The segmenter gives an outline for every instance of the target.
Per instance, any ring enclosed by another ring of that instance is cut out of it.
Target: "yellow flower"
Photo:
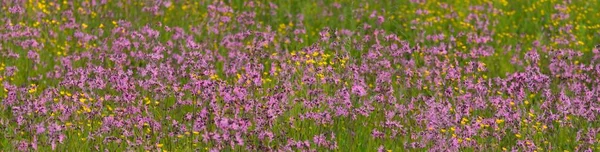
[[[279,25],[280,30],[281,29],[285,29],[286,27],[286,25],[282,23],[282,24]]]
[[[163,147],[165,145],[163,144],[157,144],[156,146],[159,148]]]
[[[214,80],[218,80],[219,78],[217,74],[212,74],[210,77],[210,79]]]
[[[89,26],[88,25],[84,23],[82,23],[82,28],[85,29]]]
[[[88,100],[84,98],[80,98],[79,101],[82,103],[84,103]]]
[[[461,123],[463,125],[465,125],[469,120],[466,118],[462,118]]]
[[[91,113],[91,109],[86,106],[83,106],[83,109],[84,111],[89,113],[90,111]]]

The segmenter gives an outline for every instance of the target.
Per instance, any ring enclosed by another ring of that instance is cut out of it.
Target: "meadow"
[[[595,0],[455,0],[228,0],[0,0],[0,151],[327,151],[355,152],[364,151],[392,152],[397,151],[600,151],[600,2]]]

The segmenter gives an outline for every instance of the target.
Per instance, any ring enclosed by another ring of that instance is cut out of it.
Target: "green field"
[[[496,0],[380,0],[284,0],[262,1],[227,0],[223,1],[155,0],[83,0],[79,1],[37,0],[0,0],[0,151],[339,151],[343,152],[370,151],[600,151],[600,1],[590,0],[561,1],[557,0],[518,1]]]

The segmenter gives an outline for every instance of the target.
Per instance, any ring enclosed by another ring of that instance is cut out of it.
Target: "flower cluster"
[[[227,1],[213,0],[187,1],[153,0],[149,1],[99,0],[68,1],[64,0],[1,0],[0,8],[0,151],[321,151],[600,151],[600,48],[594,46],[600,39],[600,21],[592,19],[600,18],[600,4],[593,1],[564,1],[550,0],[509,2],[505,0],[464,0],[453,2],[443,2],[419,0],[397,1],[314,0],[302,1]]]

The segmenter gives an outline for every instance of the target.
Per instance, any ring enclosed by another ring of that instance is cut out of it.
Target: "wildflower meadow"
[[[600,151],[600,27],[600,1],[595,0],[13,0],[0,0],[0,151],[137,151],[161,152],[184,151],[337,151],[341,152],[464,151],[557,151],[561,152]]]

